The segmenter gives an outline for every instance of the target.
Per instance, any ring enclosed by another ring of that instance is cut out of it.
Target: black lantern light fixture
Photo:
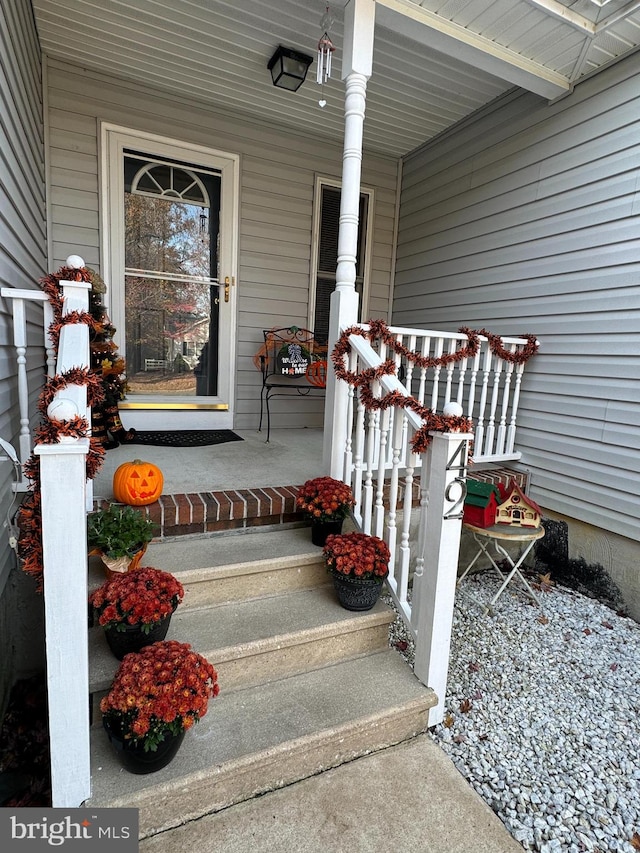
[[[270,59],[267,67],[271,73],[273,85],[291,91],[297,91],[304,81],[309,67],[313,60],[312,57],[289,48],[280,45]]]

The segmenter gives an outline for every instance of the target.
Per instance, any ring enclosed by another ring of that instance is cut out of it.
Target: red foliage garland
[[[37,407],[44,419],[34,431],[34,441],[39,444],[57,444],[61,437],[86,438],[91,430],[87,418],[77,416],[67,421],[58,422],[50,420],[46,411],[57,393],[70,385],[84,385],[87,389],[87,405],[93,406],[104,400],[104,391],[99,377],[86,368],[75,367],[47,379],[39,397]],[[17,550],[23,571],[36,579],[38,592],[43,590],[43,566],[40,467],[40,458],[33,453],[23,466],[24,475],[30,480],[30,490],[25,497],[17,513],[16,522],[20,531]],[[95,321],[90,313],[79,311],[73,311],[63,317],[63,296],[59,281],[91,282],[91,274],[86,268],[76,269],[62,266],[57,272],[49,275],[40,281],[52,307],[54,319],[49,328],[49,336],[57,349],[61,326],[71,323],[84,323],[91,327],[95,326]],[[102,443],[91,437],[86,460],[87,479],[93,479],[101,468],[105,453]]]
[[[337,377],[360,390],[360,397],[366,410],[385,410],[392,407],[408,408],[416,413],[423,421],[423,425],[415,434],[412,440],[412,446],[415,453],[423,453],[431,442],[429,432],[472,432],[472,420],[465,416],[448,416],[439,414],[421,404],[413,397],[395,390],[381,397],[375,397],[371,385],[385,375],[395,375],[396,364],[394,359],[388,359],[376,368],[369,368],[357,373],[347,371],[344,358],[352,350],[348,338],[353,335],[384,342],[390,350],[423,369],[446,366],[466,358],[475,357],[479,350],[481,334],[487,338],[492,352],[499,357],[514,364],[523,364],[537,352],[538,344],[535,335],[523,335],[527,342],[523,349],[514,353],[504,350],[501,336],[482,330],[476,331],[463,327],[458,330],[467,336],[467,343],[452,353],[446,353],[438,357],[424,356],[407,348],[397,340],[383,320],[370,320],[367,329],[357,326],[350,327],[342,333],[332,353],[331,357]]]

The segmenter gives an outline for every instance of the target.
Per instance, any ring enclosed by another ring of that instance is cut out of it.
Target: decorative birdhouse
[[[507,487],[501,487],[501,499],[496,512],[496,523],[522,527],[535,528],[539,527],[541,522],[541,510],[536,503],[526,496],[516,482],[512,480]]]
[[[490,483],[470,479],[466,481],[467,493],[465,498],[463,520],[466,523],[482,528],[492,527],[495,523],[497,506],[500,495],[497,487]]]

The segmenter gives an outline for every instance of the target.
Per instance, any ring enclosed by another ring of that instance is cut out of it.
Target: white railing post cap
[[[66,258],[65,265],[70,268],[77,269],[84,268],[85,264],[84,260],[81,256],[77,255],[71,255]]]
[[[445,405],[443,409],[443,414],[446,416],[462,416],[463,412],[463,407],[458,403],[454,401],[451,401]]]

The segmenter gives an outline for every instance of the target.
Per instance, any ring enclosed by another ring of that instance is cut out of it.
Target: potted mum
[[[98,624],[103,627],[108,645],[116,657],[121,660],[127,652],[138,651],[145,646],[164,639],[167,633],[172,615],[184,595],[184,587],[172,574],[152,567],[140,567],[123,574],[116,574],[90,595],[89,602],[97,618]]]
[[[99,555],[107,570],[107,576],[112,577],[114,573],[123,573],[137,566],[154,534],[155,524],[140,511],[131,506],[111,503],[108,508],[98,510],[89,514],[87,520],[87,540],[90,553]]]
[[[125,769],[136,774],[144,774],[160,770],[170,762],[178,751],[186,732],[207,713],[209,699],[218,695],[217,673],[214,667],[188,644],[175,641],[161,641],[126,656],[117,670],[109,692],[100,703],[104,728]]]
[[[377,537],[357,532],[328,536],[323,550],[323,554],[340,603],[345,609],[356,611],[369,610],[374,606],[380,594],[384,580],[387,576],[390,556],[389,548],[383,540]]]
[[[298,491],[296,502],[297,507],[311,523],[312,541],[315,545],[323,546],[328,535],[340,533],[344,520],[349,514],[355,503],[351,487],[343,482],[327,476],[307,480]]]

